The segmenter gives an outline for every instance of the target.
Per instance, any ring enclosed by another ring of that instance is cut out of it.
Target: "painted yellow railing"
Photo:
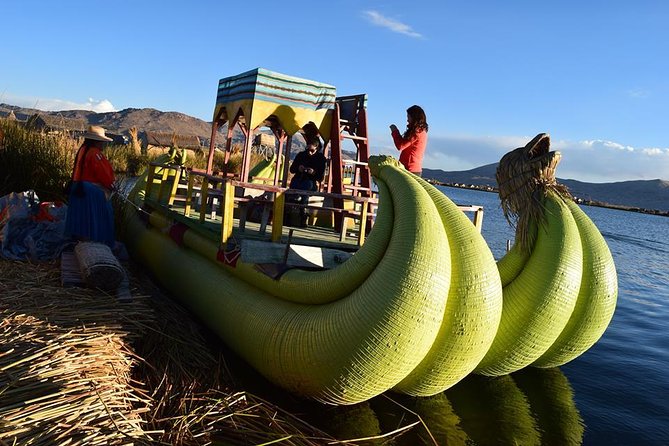
[[[378,197],[364,197],[289,189],[277,186],[242,182],[219,175],[211,175],[195,169],[189,169],[179,166],[150,163],[146,189],[146,198],[157,196],[156,201],[161,207],[170,208],[178,198],[185,203],[183,212],[186,217],[190,217],[194,201],[199,197],[200,204],[199,215],[199,223],[205,223],[209,208],[212,220],[217,215],[214,199],[220,201],[221,228],[220,233],[220,244],[226,244],[233,232],[235,202],[245,211],[245,206],[250,202],[261,205],[264,211],[264,219],[268,217],[270,206],[273,211],[271,237],[272,242],[279,242],[283,235],[285,206],[300,207],[336,212],[341,215],[337,225],[341,242],[346,241],[348,222],[352,219],[358,226],[356,243],[360,247],[364,242],[369,224],[373,223],[373,219],[378,202]],[[332,199],[334,201],[353,203],[353,209],[348,209],[288,203],[286,197],[298,194]],[[483,219],[483,206],[458,206],[464,212],[474,212],[473,223],[480,233]],[[235,190],[247,191],[251,190],[263,192],[264,197],[249,198],[236,195]],[[261,223],[261,232],[264,232],[267,221]],[[155,186],[160,187],[156,195],[153,190]],[[240,219],[242,230],[245,220]],[[187,177],[186,185],[181,183]]]

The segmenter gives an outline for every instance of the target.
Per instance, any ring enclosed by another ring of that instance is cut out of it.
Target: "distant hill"
[[[103,113],[81,110],[48,112],[5,104],[0,104],[0,117],[5,116],[12,111],[18,120],[24,120],[37,113],[83,120],[89,125],[100,125],[113,133],[121,134],[136,126],[140,132],[152,131],[171,132],[182,135],[195,135],[207,142],[211,135],[211,123],[179,112],[164,112],[150,108],[138,109],[130,108],[115,112]],[[586,200],[592,200],[617,205],[669,211],[669,181],[659,180],[617,182],[600,184],[558,179],[570,189],[573,195]],[[423,176],[444,183],[497,187],[495,176],[497,162],[465,171],[447,171],[431,169],[424,169]],[[302,141],[296,140],[293,147],[293,154],[302,149]],[[241,141],[241,134],[239,130],[234,141]],[[217,141],[223,141],[223,136],[218,136]],[[350,153],[344,155],[351,157]]]
[[[34,109],[23,108],[5,104],[0,104],[0,113],[13,111],[18,120],[24,120],[37,113],[83,120],[89,125],[100,125],[110,132],[120,134],[126,132],[131,128],[135,127],[144,132],[148,131],[171,132],[182,135],[194,135],[204,139],[209,139],[211,135],[211,123],[177,112],[164,112],[150,108],[138,109],[130,108],[115,112],[99,113],[82,110],[73,110],[53,112],[47,112]]]
[[[669,181],[656,179],[654,180],[641,180],[607,183],[587,183],[574,180],[558,180],[562,183],[567,186],[573,195],[586,200],[592,200],[620,205],[665,211],[669,211]]]
[[[423,177],[436,180],[443,183],[455,184],[454,183],[470,185],[497,187],[496,178],[495,176],[498,163],[494,163],[464,171],[445,171],[437,169],[423,169]]]
[[[130,128],[135,127],[139,130],[140,139],[145,132],[150,131],[170,133],[181,135],[193,135],[199,137],[207,147],[211,136],[211,123],[179,112],[164,112],[150,108],[137,109],[129,108],[115,112],[99,113],[83,110],[72,110],[49,112],[36,109],[24,108],[2,103],[0,107],[0,117],[6,116],[12,111],[18,120],[24,121],[36,114],[40,114],[80,120],[89,125],[99,125],[105,128],[108,133],[127,134]],[[305,147],[303,142],[299,139],[293,139],[291,158]],[[217,146],[223,146],[227,126],[223,126],[219,130],[217,138]],[[233,143],[243,142],[243,133],[236,127],[233,137]],[[344,152],[345,156],[351,156],[349,152]]]
[[[653,180],[641,180],[605,183],[591,183],[568,179],[558,179],[558,181],[568,187],[572,195],[587,201],[596,201],[616,205],[669,212],[669,181],[657,179]],[[492,187],[497,188],[495,175],[498,163],[493,163],[469,170],[463,171],[447,171],[431,169],[423,169],[423,176],[447,184],[460,184]]]

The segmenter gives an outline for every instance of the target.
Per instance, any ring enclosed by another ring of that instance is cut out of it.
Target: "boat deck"
[[[332,256],[342,252],[353,253],[363,245],[366,236],[373,224],[378,204],[378,198],[320,192],[300,191],[274,186],[242,182],[221,176],[212,175],[179,167],[151,163],[145,191],[145,206],[165,216],[170,221],[181,223],[227,250],[245,244],[254,244],[253,248],[245,251],[256,251],[258,258],[262,257],[262,252],[286,245],[305,248],[316,252],[315,256]],[[484,208],[480,206],[459,206],[462,211],[475,213],[473,222],[480,232]],[[294,221],[301,208],[309,215],[307,227],[294,226]],[[295,195],[308,196],[310,205],[295,204],[292,200]],[[254,263],[262,263],[254,258],[248,260]],[[282,248],[287,254],[289,249]],[[162,169],[159,174],[156,169]]]
[[[344,241],[340,240],[341,234],[330,228],[313,225],[302,227],[282,225],[281,237],[277,240],[272,240],[272,222],[270,218],[266,225],[255,221],[240,221],[239,214],[246,210],[243,205],[235,208],[235,216],[233,220],[232,231],[229,241],[233,243],[240,243],[244,240],[262,241],[296,245],[312,246],[353,252],[359,248],[358,244],[359,226],[349,227],[346,232],[346,237]],[[152,200],[147,200],[148,206],[166,214],[170,219],[184,224],[213,242],[220,242],[221,236],[222,216],[217,212],[207,212],[202,222],[199,211],[190,211],[190,215],[185,216],[185,203],[178,203],[168,206],[159,204]]]

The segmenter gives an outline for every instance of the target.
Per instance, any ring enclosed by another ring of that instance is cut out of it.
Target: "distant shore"
[[[669,211],[642,208],[630,206],[619,205],[593,200],[585,200],[575,196],[573,200],[580,204],[584,205],[634,212],[669,217]],[[498,188],[487,185],[481,185],[457,183],[446,183],[430,179],[425,179],[433,185],[466,189],[472,189],[487,192],[498,193]]]

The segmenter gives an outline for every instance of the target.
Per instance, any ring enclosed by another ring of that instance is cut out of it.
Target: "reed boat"
[[[542,134],[503,157],[497,173],[503,210],[517,224],[516,242],[504,257],[496,261],[480,232],[484,210],[479,206],[459,207],[433,185],[405,170],[392,156],[370,156],[367,132],[366,95],[337,96],[335,87],[258,68],[220,81],[214,111],[207,169],[184,168],[183,157],[176,149],[154,161],[129,194],[121,232],[132,256],[149,269],[156,279],[253,367],[272,382],[299,395],[330,404],[352,404],[364,401],[390,389],[413,396],[436,395],[472,373],[498,377],[529,366],[555,367],[577,358],[601,337],[613,316],[617,294],[617,278],[611,254],[600,232],[554,178],[561,154],[550,151],[550,136]],[[288,189],[290,151],[299,134],[321,138],[328,163],[326,178],[306,204],[295,204],[290,197],[306,192]],[[253,166],[256,135],[272,134],[276,141],[264,161]],[[239,171],[232,170],[234,128],[239,127],[244,135]],[[290,216],[302,206],[310,215],[307,227],[295,227]],[[221,151],[222,169],[214,170],[215,151]],[[216,140],[223,132],[224,142],[220,150]]]

